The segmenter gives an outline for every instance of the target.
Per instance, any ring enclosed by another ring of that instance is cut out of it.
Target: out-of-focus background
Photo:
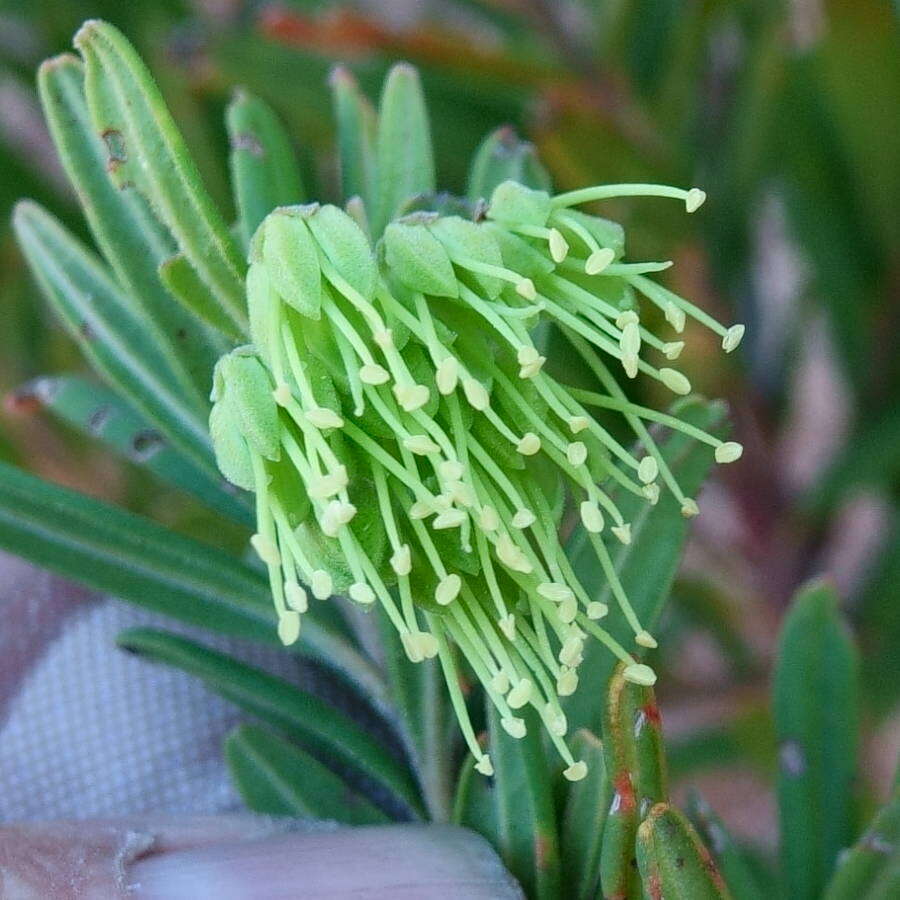
[[[730,401],[736,438],[746,446],[741,463],[719,470],[704,492],[686,559],[661,631],[660,693],[674,777],[695,783],[735,830],[764,848],[775,843],[775,818],[771,786],[777,755],[765,709],[776,633],[786,602],[799,584],[818,573],[833,578],[862,649],[864,809],[884,794],[900,741],[900,154],[900,4],[879,0],[410,0],[356,2],[202,0],[33,0],[0,3],[0,386],[8,399],[0,418],[0,455],[48,478],[128,506],[184,531],[204,536],[205,514],[41,414],[28,390],[15,390],[38,375],[84,366],[31,282],[10,230],[10,209],[22,195],[35,198],[86,237],[74,196],[54,156],[37,102],[33,75],[41,59],[66,50],[81,20],[98,15],[120,26],[148,61],[198,161],[212,195],[229,208],[223,109],[234,87],[242,84],[271,103],[289,124],[311,182],[332,177],[333,130],[325,81],[338,60],[351,68],[372,96],[391,62],[404,58],[419,67],[430,106],[441,187],[462,192],[471,153],[490,129],[507,122],[536,145],[559,190],[601,182],[654,181],[704,188],[710,200],[690,219],[677,204],[653,200],[610,203],[606,212],[627,225],[632,259],[675,259],[669,284],[726,322],[745,321],[749,330],[740,351],[726,358],[707,333],[689,334],[684,366],[698,391]]]

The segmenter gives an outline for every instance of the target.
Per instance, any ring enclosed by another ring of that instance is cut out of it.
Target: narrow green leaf
[[[422,815],[421,802],[417,788],[409,770],[392,756],[387,749],[347,716],[310,694],[286,682],[225,655],[184,638],[147,628],[136,628],[122,633],[118,639],[119,646],[157,662],[169,664],[200,678],[223,697],[275,727],[286,735],[311,747],[319,757],[353,769],[375,780],[388,789],[416,815]]]
[[[206,192],[188,150],[150,74],[132,46],[114,26],[99,20],[88,20],[80,29],[73,42],[84,58],[86,95],[94,126],[107,147],[108,169],[116,185],[134,184],[175,237],[179,247],[238,331],[247,330],[243,286],[244,262],[225,223]]]
[[[179,535],[151,521],[32,476],[0,462],[0,546],[43,567],[131,603],[218,632],[279,644],[275,629],[275,616],[268,585],[262,574],[224,552]],[[316,619],[313,609],[305,616],[297,651],[329,667],[355,686],[381,715],[390,720],[392,709],[382,680],[372,663],[358,653],[333,625]]]
[[[123,288],[123,300],[130,301],[145,319],[146,339],[157,345],[184,389],[199,409],[205,410],[213,366],[217,358],[226,348],[223,342],[171,297],[159,281],[157,266],[174,252],[172,240],[155,218],[144,199],[131,185],[114,186],[106,170],[107,155],[102,142],[92,125],[84,96],[84,71],[80,60],[68,53],[46,61],[39,70],[38,85],[42,105],[57,151],[72,184],[76,190],[93,237]]]
[[[378,620],[385,670],[393,701],[399,713],[397,726],[403,735],[407,750],[417,772],[431,821],[448,821],[450,817],[450,795],[455,743],[452,738],[453,717],[447,714],[446,688],[437,660],[425,660],[419,663],[411,663],[406,655],[396,629],[383,611],[379,609]]]
[[[208,285],[183,253],[177,252],[160,263],[157,270],[159,279],[172,298],[198,318],[235,341],[241,341],[245,336],[242,330],[236,326],[230,315],[222,309],[215,295]]]
[[[419,194],[430,193],[435,190],[435,174],[429,121],[418,73],[411,65],[400,63],[392,68],[385,81],[380,101],[377,137],[377,211],[373,217],[373,236],[377,237],[406,201]]]
[[[551,178],[540,162],[533,144],[521,140],[511,126],[503,126],[490,133],[479,147],[472,161],[467,188],[467,196],[473,202],[490,197],[497,186],[507,180],[515,181],[530,188],[547,191],[551,191]]]
[[[254,233],[267,214],[279,206],[303,202],[304,192],[297,163],[289,136],[273,110],[259,98],[243,90],[238,90],[235,94],[227,110],[226,119],[230,143],[230,163],[233,187],[237,202],[241,235],[245,251]]]
[[[244,801],[251,810],[260,813],[337,821],[349,825],[380,824],[388,821],[388,817],[312,756],[293,744],[264,729],[249,725],[241,725],[232,731],[226,739],[224,747],[225,755],[232,777]]]
[[[723,878],[730,891],[737,900],[764,900],[765,893],[736,843],[724,824],[698,792],[692,791],[688,798],[687,815],[703,841],[710,851]]]
[[[148,336],[143,318],[136,317],[134,309],[99,261],[48,213],[29,201],[18,203],[14,213],[14,226],[20,244],[31,269],[51,305],[96,371],[178,447],[200,465],[215,471],[203,415],[185,401],[165,358]]]
[[[689,526],[674,498],[666,490],[655,507],[625,492],[610,491],[626,521],[632,524],[631,545],[620,547],[613,557],[618,575],[639,619],[647,629],[652,629],[666,600],[678,567]],[[577,691],[565,701],[564,708],[572,728],[585,727],[600,732],[603,690],[617,661],[608,650],[597,642],[587,642],[583,662],[579,669],[580,682],[591,689]],[[577,575],[591,596],[609,605],[612,611],[603,624],[624,646],[633,646],[633,635],[621,615],[617,614],[616,606],[584,529],[579,526],[567,544],[567,552]],[[676,433],[660,444],[660,450],[688,497],[697,493],[713,462],[712,448]],[[721,432],[725,407],[719,403],[706,403],[695,398],[687,398],[674,406],[680,418],[713,434]]]
[[[731,897],[710,853],[684,815],[678,810],[666,803],[659,803],[654,806],[638,830],[636,854],[645,898],[689,898],[693,900],[720,900]]]
[[[505,864],[520,882],[527,896],[537,898],[557,898],[560,890],[560,867],[558,836],[552,789],[551,769],[546,758],[541,737],[542,723],[530,708],[523,716],[529,733],[520,739],[511,738],[500,725],[500,715],[492,704],[487,702],[490,739],[490,755],[495,770],[493,796],[496,813],[498,850]]]
[[[789,896],[798,900],[819,897],[833,870],[838,854],[851,840],[853,783],[857,768],[858,722],[857,667],[856,651],[842,621],[834,588],[823,582],[814,582],[797,593],[782,628],[775,671],[773,704],[779,751],[778,790],[783,876]]]
[[[112,390],[76,375],[41,377],[20,388],[16,396],[33,398],[46,410],[80,431],[103,442],[118,454],[150,471],[163,482],[191,494],[208,506],[233,520],[250,528],[254,525],[252,506],[246,494],[238,493],[220,477],[197,465],[174,447]]]
[[[337,138],[340,166],[341,193],[345,201],[354,196],[360,196],[370,217],[375,211],[375,146],[377,116],[370,102],[360,91],[353,75],[343,67],[336,67],[331,74],[330,81],[335,119],[337,124]]]
[[[602,742],[588,730],[582,729],[573,735],[570,746],[574,757],[587,763],[588,772],[585,778],[568,786],[561,824],[561,850],[563,879],[569,896],[576,900],[594,900],[600,888],[600,867],[602,835],[611,800],[611,786],[607,773]]]

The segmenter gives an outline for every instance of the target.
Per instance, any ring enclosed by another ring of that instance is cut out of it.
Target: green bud
[[[498,267],[504,265],[500,249],[488,230],[458,216],[440,217],[429,229],[446,248],[451,258],[468,258],[484,264]],[[489,299],[494,299],[500,294],[503,284],[499,278],[484,273],[474,273],[474,278]]]
[[[332,204],[320,207],[305,220],[314,237],[339,276],[364,297],[371,297],[377,278],[377,269],[368,239],[354,220],[347,213]]]
[[[217,465],[222,473],[229,482],[248,491],[255,491],[256,487],[249,448],[241,432],[239,418],[233,405],[224,398],[216,402],[211,409],[209,419],[210,434]]]
[[[248,355],[245,349],[240,348],[222,358],[217,365],[218,374],[225,386],[225,396],[236,412],[240,430],[250,446],[266,459],[278,460],[281,454],[280,433],[277,406],[272,394],[273,386],[265,369],[256,355]]]

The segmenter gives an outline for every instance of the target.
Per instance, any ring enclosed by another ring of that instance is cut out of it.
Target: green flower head
[[[662,484],[676,495],[685,516],[697,514],[697,504],[683,494],[643,423],[663,422],[713,446],[719,463],[738,459],[741,445],[720,440],[670,416],[628,402],[615,373],[654,378],[678,395],[690,392],[688,377],[672,366],[684,343],[658,337],[641,322],[642,305],[659,306],[675,338],[690,315],[720,334],[726,352],[738,346],[744,327],[724,328],[696,307],[647,277],[668,264],[623,262],[624,234],[620,225],[573,209],[578,204],[612,197],[649,195],[678,198],[691,213],[704,201],[703,192],[647,185],[611,185],[554,196],[507,180],[495,189],[489,203],[463,210],[417,212],[391,222],[373,247],[362,215],[319,204],[279,208],[267,217],[252,240],[247,286],[252,343],[221,358],[215,374],[211,428],[221,468],[230,480],[256,494],[258,529],[252,543],[268,570],[283,643],[296,641],[310,593],[319,600],[338,592],[365,606],[379,603],[397,630],[411,662],[439,657],[461,727],[480,772],[491,774],[491,761],[476,739],[459,686],[453,647],[461,651],[514,738],[526,734],[518,709],[534,706],[575,781],[586,772],[564,743],[567,725],[559,698],[575,692],[585,640],[598,639],[627,664],[626,678],[651,685],[656,677],[599,624],[611,611],[588,594],[571,568],[558,535],[564,509],[575,508],[637,645],[652,648],[656,642],[637,618],[614,570],[609,542],[630,543],[630,528],[603,485],[615,484],[655,504]],[[561,380],[537,337],[552,322],[596,377],[603,392],[575,389]],[[644,455],[634,455],[591,415],[596,408],[620,414],[643,445]]]

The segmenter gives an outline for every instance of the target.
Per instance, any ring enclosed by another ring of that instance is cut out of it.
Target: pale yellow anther
[[[578,602],[574,596],[564,600],[559,604],[557,612],[561,621],[565,624],[570,624],[575,620],[578,610]]]
[[[262,562],[268,565],[277,566],[281,565],[281,556],[277,546],[274,541],[262,535],[257,533],[250,538],[250,543],[253,548]]]
[[[364,582],[358,582],[351,584],[348,593],[350,598],[356,602],[365,605],[369,605],[375,602],[377,596],[371,586]]]
[[[659,373],[660,379],[664,385],[678,395],[685,395],[691,392],[691,384],[685,375],[678,371],[670,368],[660,368]]]
[[[658,503],[660,495],[660,488],[658,484],[654,483],[643,485],[642,490],[643,496],[649,501],[651,505],[655,505]]]
[[[496,672],[492,677],[490,681],[491,688],[498,693],[505,694],[509,689],[510,685],[509,678],[506,672],[501,669]]]
[[[339,465],[334,471],[311,479],[308,485],[308,493],[311,498],[323,500],[333,497],[348,486],[348,474],[345,466]]]
[[[451,508],[438,514],[432,522],[432,528],[435,530],[442,530],[459,527],[466,521],[467,513],[463,510],[456,508]]]
[[[560,263],[565,260],[569,250],[569,244],[558,229],[552,227],[548,240],[549,248],[551,257],[555,263]]]
[[[645,485],[653,482],[658,477],[658,464],[655,458],[651,456],[645,456],[639,461],[637,472],[639,480]]]
[[[399,576],[405,576],[410,574],[411,570],[411,550],[408,544],[404,544],[397,548],[390,559],[390,564],[394,572]]]
[[[356,507],[352,504],[337,500],[332,500],[326,506],[320,519],[320,526],[324,534],[330,537],[335,537],[340,529],[352,520],[356,513]]]
[[[587,417],[574,415],[568,418],[568,426],[572,434],[577,434],[589,427],[590,421]]]
[[[657,642],[650,633],[645,630],[641,630],[635,637],[635,641],[639,646],[651,649],[655,648],[658,646]]]
[[[422,500],[416,500],[411,506],[408,513],[411,519],[416,520],[424,519],[431,515],[436,511],[435,507],[432,503]]]
[[[686,498],[682,504],[681,513],[685,518],[691,518],[697,516],[699,513],[699,508],[696,502],[690,498]]]
[[[523,552],[507,533],[503,533],[499,537],[495,546],[495,550],[499,561],[512,570],[525,574],[531,574],[533,567]]]
[[[425,434],[411,435],[403,440],[403,446],[414,454],[422,456],[439,452],[439,446]]]
[[[458,383],[459,377],[459,365],[458,361],[455,357],[449,356],[441,361],[438,365],[435,374],[435,378],[438,390],[443,395],[449,395],[453,393]]]
[[[286,646],[292,645],[298,639],[300,631],[300,615],[295,611],[285,611],[279,616],[277,630],[278,636],[282,643]]]
[[[637,314],[634,310],[629,309],[621,312],[619,314],[615,320],[616,327],[622,331],[629,324],[639,325],[639,318]]]
[[[586,614],[589,619],[596,620],[603,618],[608,614],[609,610],[607,604],[597,601],[593,601],[587,605]]]
[[[543,718],[551,734],[561,737],[566,734],[568,727],[566,716],[558,706],[551,702],[547,702],[543,709]]]
[[[534,378],[541,371],[543,366],[546,361],[546,357],[540,356],[536,360],[526,365],[522,365],[519,370],[519,378],[524,379]]]
[[[479,511],[476,519],[478,527],[485,532],[491,532],[497,529],[500,524],[500,519],[496,509],[488,505],[484,505]]]
[[[493,776],[494,770],[492,763],[489,756],[485,754],[475,763],[475,769],[481,774],[487,776]]]
[[[487,389],[480,382],[473,378],[465,378],[463,381],[463,391],[467,401],[476,411],[484,411],[489,405],[490,399]]]
[[[392,330],[385,328],[374,331],[372,336],[375,343],[382,349],[388,349],[394,347]]]
[[[671,301],[667,301],[664,308],[664,315],[667,322],[673,327],[676,332],[681,333],[684,329],[686,321],[686,316],[683,310]]]
[[[585,272],[589,275],[595,275],[599,274],[607,268],[613,261],[615,257],[614,251],[610,248],[602,248],[590,254],[585,264]]]
[[[516,285],[515,289],[518,294],[525,299],[530,301],[536,299],[537,296],[535,287],[530,278],[522,278]]]
[[[515,684],[506,696],[507,703],[511,709],[518,709],[526,705],[531,697],[533,685],[530,679],[522,678]]]
[[[297,613],[305,613],[308,609],[308,597],[306,592],[300,585],[295,582],[285,582],[284,587],[285,598],[288,606]]]
[[[361,366],[358,373],[360,379],[364,384],[375,385],[383,384],[390,380],[390,375],[388,371],[378,364],[372,363]]]
[[[537,454],[541,448],[541,440],[537,435],[531,432],[526,432],[515,446],[518,453],[524,456],[531,456]]]
[[[465,468],[463,464],[457,460],[444,460],[438,466],[438,473],[441,479],[448,482],[459,481],[463,476],[465,472]]]
[[[288,405],[292,398],[292,393],[290,388],[286,383],[281,383],[272,391],[272,395],[278,405],[283,407]]]
[[[562,666],[556,681],[556,691],[559,697],[563,697],[572,695],[578,687],[578,676],[576,671],[570,667]]]
[[[589,532],[598,533],[602,531],[604,527],[604,517],[598,505],[594,501],[585,500],[580,505],[580,515],[583,525]]]
[[[540,359],[540,354],[536,348],[532,345],[523,345],[517,349],[517,363],[522,366],[528,365]]]
[[[568,586],[552,582],[545,582],[537,586],[537,593],[542,597],[553,602],[560,603],[574,597],[574,593]]]
[[[439,582],[435,590],[435,601],[440,605],[448,605],[456,599],[460,592],[462,583],[459,575],[455,573],[450,573]]]
[[[536,516],[531,510],[525,509],[519,509],[514,515],[511,521],[511,524],[514,528],[521,529],[529,528],[536,520]]]
[[[632,356],[637,357],[639,353],[641,345],[641,339],[639,327],[635,322],[629,322],[624,327],[619,342],[620,347],[624,356]]]
[[[342,417],[332,410],[325,407],[313,407],[305,411],[304,415],[307,421],[317,429],[340,428],[344,425],[344,421]]]
[[[724,442],[715,448],[715,458],[717,462],[722,464],[734,462],[742,456],[743,448],[741,444],[736,442]]]
[[[728,354],[738,347],[745,333],[745,326],[742,324],[736,324],[729,328],[723,338],[722,343],[722,347]]]
[[[400,635],[404,649],[409,660],[413,663],[423,662],[424,658],[416,634],[408,632]]]
[[[572,635],[565,640],[559,652],[558,658],[561,664],[572,669],[576,668],[582,660],[582,652],[584,644],[584,640],[576,635]]]
[[[514,614],[511,613],[498,619],[498,625],[505,636],[511,642],[515,640],[516,636],[516,623]]]
[[[662,350],[667,359],[671,361],[675,361],[680,357],[685,345],[683,341],[679,341],[675,342],[668,342],[663,344]]]
[[[610,530],[615,537],[624,545],[629,545],[632,539],[630,523],[624,523],[620,525],[612,526]]]
[[[652,669],[647,665],[634,663],[627,666],[623,671],[623,677],[628,681],[632,683],[644,686],[651,686],[655,684],[656,680],[656,675]]]
[[[426,660],[434,657],[438,654],[439,646],[437,640],[433,635],[427,632],[419,632],[416,637],[418,647],[422,655]]]
[[[333,581],[331,575],[322,569],[311,572],[310,586],[313,596],[317,599],[321,600],[328,599],[333,593]]]
[[[622,360],[623,369],[629,379],[634,379],[638,373],[638,367],[639,357],[636,355],[623,355]]]
[[[586,461],[588,453],[586,445],[583,442],[577,441],[568,444],[566,448],[566,457],[569,463],[573,466],[580,466]]]
[[[418,384],[395,384],[392,389],[396,399],[401,408],[408,412],[414,412],[429,402],[430,392],[427,386]]]
[[[576,782],[585,778],[588,770],[587,765],[584,761],[577,761],[565,769],[563,773],[565,778],[571,782]]]
[[[521,739],[526,735],[527,731],[526,725],[523,719],[516,717],[509,717],[501,719],[501,725],[508,734],[515,739]]]
[[[706,200],[706,193],[702,190],[698,188],[692,188],[687,191],[685,200],[686,212],[692,213],[699,209]]]

